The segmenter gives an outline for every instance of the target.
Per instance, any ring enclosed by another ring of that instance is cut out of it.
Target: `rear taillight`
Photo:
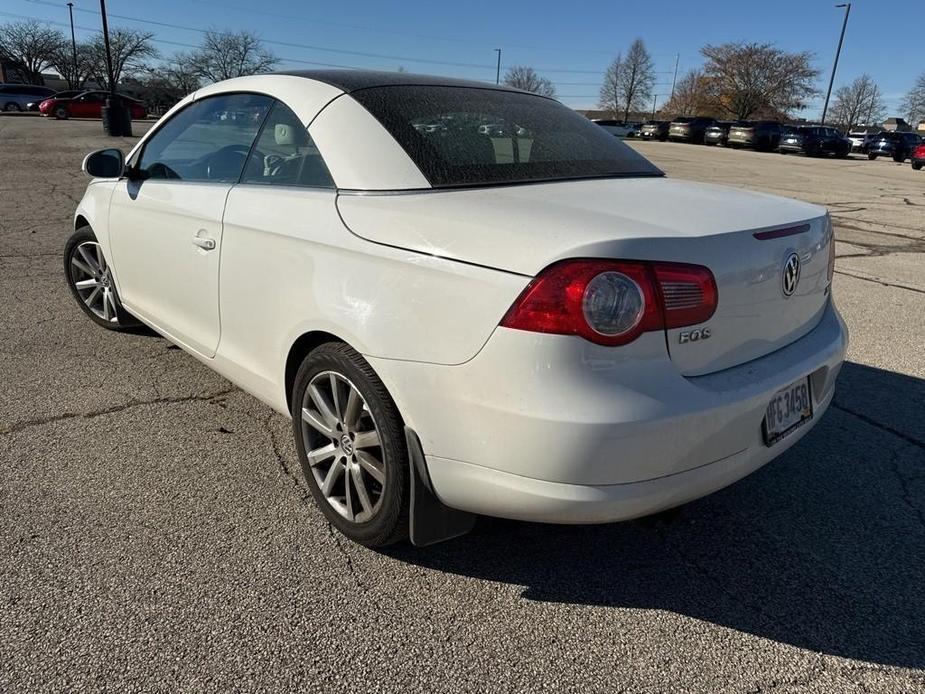
[[[708,320],[716,309],[718,294],[712,273],[706,267],[674,263],[657,263],[642,261],[566,260],[548,267],[529,284],[501,321],[503,327],[535,332],[580,336],[594,343],[612,346],[628,344],[644,332],[697,324]]]

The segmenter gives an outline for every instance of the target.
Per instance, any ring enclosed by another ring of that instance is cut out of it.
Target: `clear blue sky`
[[[680,54],[680,74],[700,64],[699,48],[704,44],[739,40],[772,42],[787,50],[810,50],[816,54],[816,66],[821,69],[820,90],[826,87],[844,14],[831,0],[782,0],[759,3],[748,0],[712,0],[706,3],[670,0],[637,0],[633,2],[554,2],[550,0],[445,3],[435,0],[312,2],[304,0],[227,0],[107,0],[111,26],[124,26],[155,31],[158,48],[165,58],[202,38],[195,28],[248,29],[257,32],[282,59],[281,67],[310,68],[309,62],[343,66],[393,70],[401,66],[410,71],[494,81],[495,48],[502,47],[502,67],[520,64],[531,65],[555,83],[561,101],[573,107],[594,107],[602,74],[609,61],[635,38],[642,37],[654,57],[659,80],[656,91],[667,99],[676,55]],[[875,0],[861,0],[853,5],[835,87],[867,71],[878,81],[893,115],[917,74],[925,70],[925,50],[909,31],[885,33],[871,29],[887,8]],[[25,16],[67,23],[67,9],[64,0],[2,0],[0,22]],[[98,0],[74,0],[78,39],[99,27]],[[804,114],[817,117],[823,103],[820,97]],[[187,27],[181,28],[131,21],[127,17]]]

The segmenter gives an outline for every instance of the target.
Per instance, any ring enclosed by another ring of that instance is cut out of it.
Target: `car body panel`
[[[742,464],[754,457],[766,462],[787,448],[792,439],[768,448],[762,440],[762,423],[769,400],[778,389],[809,375],[816,414],[810,424],[816,424],[829,398],[845,353],[848,331],[834,307],[829,304],[822,320],[812,331],[793,343],[762,358],[704,377],[686,378],[675,371],[658,336],[651,333],[622,349],[603,348],[570,336],[541,335],[499,328],[476,357],[461,366],[447,367],[372,358],[370,362],[383,379],[410,425],[418,432],[427,458],[441,458],[446,478],[432,471],[436,492],[449,505],[494,515],[524,516],[504,512],[503,490],[455,488],[454,464],[473,465],[532,480],[586,486],[634,484],[694,469],[746,453]],[[441,407],[426,406],[440,392]]]

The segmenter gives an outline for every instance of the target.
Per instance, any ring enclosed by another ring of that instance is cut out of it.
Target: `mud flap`
[[[416,546],[423,547],[464,535],[473,528],[476,518],[474,514],[446,507],[434,494],[425,462],[423,451],[418,437],[414,431],[406,426],[405,433],[409,458],[411,487],[409,529],[411,542]]]

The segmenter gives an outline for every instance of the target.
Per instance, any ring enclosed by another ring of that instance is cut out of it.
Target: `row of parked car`
[[[604,120],[595,122],[616,136],[665,141],[669,140],[734,148],[750,148],[763,151],[777,151],[783,154],[800,153],[810,156],[829,156],[846,157],[853,152],[864,154],[871,160],[887,156],[900,163],[910,158],[914,169],[921,170],[925,156],[925,141],[917,133],[884,131],[875,132],[857,131],[845,135],[835,127],[820,125],[789,125],[774,121],[721,121],[704,117],[681,117],[669,122],[653,120],[638,125]]]
[[[10,112],[25,111],[38,111],[44,116],[51,116],[59,119],[76,118],[100,118],[103,105],[109,96],[108,92],[97,90],[73,90],[57,91],[40,85],[0,84],[0,105],[4,111]],[[118,95],[130,109],[132,120],[140,120],[147,117],[147,110],[144,104],[138,100],[125,95]]]

